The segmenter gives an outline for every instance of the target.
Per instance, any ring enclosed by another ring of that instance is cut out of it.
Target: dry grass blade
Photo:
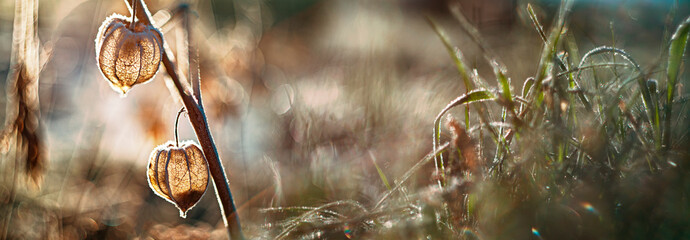
[[[297,212],[304,212],[316,210],[321,212],[324,213],[339,217],[345,218],[345,216],[341,214],[331,210],[327,209],[320,209],[320,211],[318,207],[298,206],[294,206],[296,207],[280,207],[264,208],[259,210],[259,212],[264,213],[276,213]]]
[[[392,194],[399,190],[404,183],[408,180],[411,175],[427,162],[434,159],[449,147],[451,143],[446,143],[441,146],[437,148],[431,153],[427,155],[419,161],[404,174],[400,179],[395,181],[396,185],[383,196],[376,204],[373,209],[378,211],[382,207],[384,202],[389,199]]]
[[[368,213],[368,210],[358,202],[351,200],[345,200],[328,203],[323,205],[312,209],[302,214],[298,217],[288,221],[284,223],[287,227],[274,239],[285,239],[289,237],[291,233],[297,229],[302,223],[308,223],[311,218],[316,214],[323,211],[327,212],[331,212],[329,209],[337,207],[350,207],[360,212],[361,215]],[[342,214],[330,214],[341,219]]]
[[[584,55],[578,67],[579,68],[583,68],[586,61],[586,60],[593,56],[598,54],[609,53],[613,53],[620,56],[626,60],[640,73],[641,69],[639,65],[636,61],[633,60],[631,56],[624,51],[614,47],[602,46],[591,50]],[[615,62],[614,65],[616,65]]]

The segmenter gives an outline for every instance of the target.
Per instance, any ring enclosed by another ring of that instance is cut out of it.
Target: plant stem
[[[212,177],[218,200],[221,207],[221,211],[223,219],[231,239],[244,239],[238,215],[221,160],[211,134],[205,113],[202,105],[197,103],[192,95],[186,89],[182,84],[176,69],[175,65],[169,58],[167,51],[163,51],[162,56],[162,61],[178,92],[187,111],[189,120],[194,129],[205,156],[208,162],[210,173]],[[134,2],[139,11],[137,11],[137,17],[143,24],[151,24],[148,10],[141,0],[126,0],[130,5]]]
[[[184,107],[180,109],[176,117],[175,124],[174,133],[175,135],[176,147],[179,147],[179,141],[178,128],[180,115],[185,111],[185,109]]]
[[[130,5],[132,8],[132,12],[131,21],[129,25],[129,29],[131,30],[134,30],[135,26],[135,23],[137,11],[137,6],[135,5]]]

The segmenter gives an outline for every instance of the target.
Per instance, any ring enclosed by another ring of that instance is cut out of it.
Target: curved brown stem
[[[179,139],[178,128],[180,115],[185,111],[185,108],[183,106],[178,112],[176,117],[174,131],[176,145],[174,146],[179,147]]]
[[[167,51],[163,51],[162,57],[162,61],[167,73],[171,78],[178,92],[187,111],[189,120],[196,134],[205,156],[208,162],[210,173],[212,177],[218,200],[221,207],[221,211],[223,218],[231,239],[244,239],[238,215],[223,166],[209,128],[206,116],[202,105],[197,103],[192,94],[188,92],[182,83],[176,70],[177,69],[169,57]],[[150,19],[149,12],[142,0],[127,0],[128,4],[137,4],[137,17],[143,24],[151,24]]]

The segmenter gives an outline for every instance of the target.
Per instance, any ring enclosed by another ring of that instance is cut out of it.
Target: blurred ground
[[[228,175],[247,234],[251,236],[265,236],[262,226],[272,220],[257,212],[261,208],[276,206],[311,206],[338,200],[353,199],[369,206],[375,204],[386,189],[374,166],[375,161],[390,180],[396,179],[431,150],[432,118],[449,101],[465,91],[451,59],[425,19],[427,15],[438,22],[481,76],[494,83],[492,70],[485,62],[477,45],[467,35],[446,6],[460,1],[466,15],[479,29],[486,43],[506,65],[514,88],[534,73],[542,43],[525,12],[526,3],[533,3],[545,27],[549,26],[560,1],[493,1],[353,0],[219,1],[202,0],[191,3],[199,16],[194,34],[200,42],[202,86],[210,124]],[[100,22],[114,12],[128,15],[123,1],[86,0],[40,1],[38,24],[41,44],[50,56],[40,76],[39,94],[48,166],[40,191],[20,184],[14,202],[6,201],[13,186],[14,163],[4,154],[1,163],[3,175],[0,193],[2,214],[13,208],[8,238],[24,239],[75,238],[115,239],[142,236],[163,237],[177,231],[202,238],[223,236],[222,223],[213,191],[209,191],[184,220],[174,207],[152,193],[145,181],[145,168],[151,149],[173,138],[174,117],[181,106],[175,92],[167,91],[165,75],[161,73],[150,83],[136,87],[124,98],[112,91],[96,67],[93,40]],[[581,54],[596,46],[611,45],[625,49],[644,67],[649,68],[658,61],[667,26],[674,26],[690,13],[689,3],[681,0],[675,8],[675,17],[666,22],[674,2],[638,0],[620,2],[588,0],[575,4],[568,30],[572,32]],[[0,1],[0,85],[4,94],[8,81],[14,8],[14,1]],[[151,11],[174,8],[178,1],[146,1]],[[410,185],[411,189],[426,186],[432,179],[430,167]],[[168,45],[176,50],[181,33],[176,27],[165,33]],[[180,138],[195,139],[192,130],[186,121],[180,121]],[[10,107],[3,96],[0,106]]]

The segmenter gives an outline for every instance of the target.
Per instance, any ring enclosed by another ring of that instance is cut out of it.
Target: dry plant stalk
[[[8,203],[12,204],[15,197],[19,174],[14,170],[23,167],[24,172],[34,186],[39,188],[45,168],[46,162],[43,152],[43,144],[40,134],[40,114],[38,94],[38,83],[40,70],[39,57],[39,45],[37,30],[38,0],[17,0],[15,4],[15,11],[11,63],[12,69],[8,76],[9,83],[7,89],[7,97],[8,101],[5,127],[0,136],[0,152],[8,170],[12,172],[6,175],[11,177]],[[3,213],[3,221],[0,236],[4,240],[7,236],[14,207],[10,207],[7,213]],[[9,163],[13,162],[14,166],[10,168]]]
[[[183,84],[177,68],[168,55],[168,52],[163,48],[161,52],[161,59],[180,96],[188,115],[188,119],[193,127],[198,139],[205,157],[208,163],[208,168],[212,177],[224,222],[230,235],[231,239],[244,239],[241,227],[232,195],[229,186],[227,178],[210,131],[201,98],[200,86],[200,80],[198,74],[198,65],[190,66],[190,72],[191,90]],[[148,28],[153,28],[153,23],[151,21],[151,15],[143,1],[144,0],[126,0],[128,6],[132,11],[132,24],[142,24]],[[126,69],[121,71],[127,74],[117,75],[119,81],[132,85],[139,82],[139,74],[128,74],[134,72],[141,73],[143,66],[138,68]],[[190,46],[190,56],[197,56],[192,43],[189,24],[189,16],[188,12],[184,14],[184,24]],[[96,44],[99,47],[108,47],[113,45]],[[119,71],[116,63],[114,71]],[[98,52],[105,52],[101,49],[97,49]],[[99,35],[98,38],[105,37],[105,35]],[[115,46],[121,46],[124,44],[117,44]],[[161,38],[161,44],[165,39]],[[180,207],[181,210],[187,207]],[[109,24],[108,21],[103,24]],[[141,58],[145,54],[141,54]],[[109,75],[104,72],[104,75]]]
[[[8,77],[10,81],[7,90],[8,101],[5,128],[2,134],[2,141],[7,149],[3,149],[3,153],[8,152],[11,145],[16,150],[13,154],[18,166],[22,159],[25,172],[35,186],[39,186],[45,167],[45,159],[42,154],[43,150],[40,134],[40,114],[38,94],[38,82],[40,69],[39,58],[39,43],[37,35],[37,14],[38,2],[34,0],[17,0],[15,7],[12,56],[11,64],[12,68]]]

